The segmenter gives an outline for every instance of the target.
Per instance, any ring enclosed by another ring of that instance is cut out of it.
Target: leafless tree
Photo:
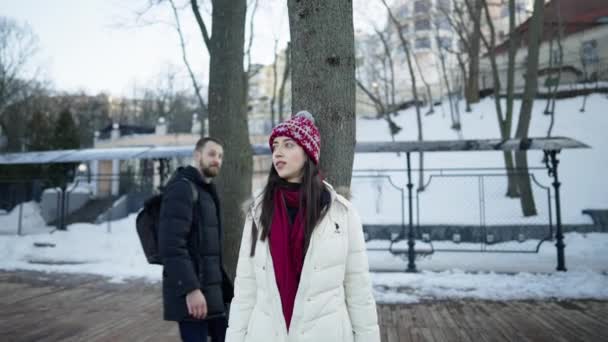
[[[200,134],[205,137],[206,133],[205,114],[208,113],[208,109],[204,100],[201,93],[201,88],[193,71],[189,62],[187,55],[186,49],[186,45],[180,22],[179,15],[177,8],[173,0],[168,0],[172,10],[175,22],[175,28],[177,32],[179,37],[182,56],[182,59],[186,67],[192,83],[195,95],[199,103],[202,112],[199,117],[201,124],[201,130]]]
[[[359,67],[357,70],[357,85],[374,105],[377,118],[382,118],[387,122],[392,141],[395,141],[395,136],[401,129],[390,116],[396,114],[397,110],[395,79],[395,68],[390,36],[392,31],[388,30],[381,32],[378,28],[374,26],[375,35],[382,46],[382,52],[375,51],[375,46],[371,46],[362,42],[359,46],[360,55],[363,55],[365,60],[369,77],[364,77]],[[381,64],[381,70],[377,69]]]
[[[390,19],[398,34],[399,39],[401,43],[401,46],[405,55],[408,67],[411,83],[414,104],[416,112],[418,135],[418,141],[423,141],[422,119],[416,81],[416,77],[414,72],[411,53],[409,43],[405,37],[401,29],[400,23],[394,15],[386,0],[381,0],[389,15]],[[424,191],[424,152],[419,152],[419,172],[418,191]]]
[[[555,121],[555,112],[556,98],[561,79],[563,60],[563,48],[562,44],[563,32],[563,25],[561,13],[561,1],[555,0],[554,4],[556,7],[557,23],[552,23],[551,28],[552,29],[551,33],[549,57],[549,69],[551,74],[553,70],[557,69],[557,76],[552,80],[553,88],[551,91],[551,84],[548,85],[549,91],[547,103],[544,114],[550,115],[550,122],[547,133],[547,137],[551,136]],[[554,51],[553,45],[555,32],[557,31],[557,51]],[[550,74],[547,78],[549,81]]]
[[[248,111],[249,91],[251,79],[260,71],[260,68],[255,68],[253,65],[251,56],[253,56],[251,52],[255,35],[254,32],[254,26],[255,18],[258,8],[259,3],[258,0],[252,0],[247,4],[248,8],[251,8],[249,18],[249,34],[245,51],[245,57],[246,65],[244,69],[243,80],[243,87],[244,85],[243,94],[243,110],[246,114]]]
[[[501,83],[496,54],[496,34],[494,25],[487,0],[482,0],[483,11],[489,30],[489,38],[481,32],[480,37],[486,48],[490,62],[492,72],[494,91],[494,99],[495,107],[500,134],[502,139],[509,139],[511,135],[511,130],[513,119],[513,103],[514,99],[513,88],[513,79],[515,64],[515,53],[517,48],[514,35],[515,27],[515,0],[509,0],[510,16],[510,21],[509,26],[510,36],[508,46],[508,67],[507,71],[508,77],[508,91],[506,100],[507,104],[507,110],[504,114],[501,101]],[[506,196],[511,197],[518,197],[519,195],[517,184],[517,180],[514,173],[514,165],[513,154],[509,151],[505,151],[503,154],[508,179],[507,190]]]
[[[290,43],[288,41],[285,51],[285,61],[282,79],[279,89],[278,100],[278,106],[279,122],[281,122],[285,119],[283,117],[284,111],[284,105],[285,91],[286,85],[290,75],[291,51]]]
[[[27,24],[21,24],[14,20],[6,17],[0,16],[0,126],[3,132],[11,132],[11,124],[16,123],[9,119],[5,110],[13,104],[21,101],[28,96],[31,88],[36,88],[36,77],[38,72],[32,64],[34,58],[38,50],[38,39],[36,35]]]
[[[225,247],[224,254],[228,271],[234,277],[244,218],[240,209],[241,204],[250,196],[253,166],[251,146],[249,140],[246,105],[247,79],[243,64],[244,56],[246,13],[247,0],[236,0],[228,1],[212,0],[212,23],[210,36],[196,0],[190,0],[191,8],[200,30],[206,49],[210,56],[208,105],[209,111],[209,134],[228,143],[224,145],[225,157],[223,171],[217,185],[224,202],[223,220],[225,227]]]
[[[458,104],[457,99],[454,98],[454,90],[451,86],[450,77],[446,65],[446,53],[449,47],[444,44],[441,39],[439,32],[439,28],[437,22],[434,27],[435,40],[437,47],[437,56],[440,62],[439,66],[440,66],[439,74],[444,77],[443,79],[446,89],[451,121],[452,123],[451,128],[460,133],[462,128],[461,124],[460,113]]]
[[[277,88],[278,78],[277,74],[278,62],[279,58],[277,48],[278,50],[278,39],[275,39],[274,46],[274,59],[272,67],[273,76],[272,83],[272,93],[270,99],[271,124],[273,127],[277,121],[275,121],[276,117],[275,110],[275,104],[277,93]]]
[[[533,13],[531,19],[528,34],[528,56],[527,63],[526,78],[517,128],[515,135],[516,138],[524,139],[528,137],[529,128],[531,120],[532,110],[537,90],[539,57],[540,43],[542,35],[544,11],[544,0],[535,0]],[[520,171],[518,174],[518,183],[521,199],[522,210],[524,216],[532,216],[537,214],[537,212],[531,186],[530,177],[528,174]],[[515,154],[516,165],[518,170],[528,170],[527,151],[517,151]]]
[[[459,39],[459,49],[455,51],[460,68],[463,74],[464,88],[464,92],[466,103],[466,111],[471,112],[471,104],[479,102],[479,71],[481,30],[482,0],[453,1],[453,10],[449,11],[445,8],[439,6],[439,10],[457,35]],[[462,51],[466,57],[462,56]]]

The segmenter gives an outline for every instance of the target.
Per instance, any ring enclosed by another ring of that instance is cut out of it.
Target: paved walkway
[[[101,277],[86,275],[62,274],[50,274],[24,271],[12,272],[0,271],[0,341],[179,341],[176,324],[161,320],[160,284],[148,284],[142,281],[131,281],[124,284],[111,284]],[[525,301],[495,302],[463,300],[429,302],[410,305],[378,305],[382,341],[519,341],[608,341],[608,301]]]

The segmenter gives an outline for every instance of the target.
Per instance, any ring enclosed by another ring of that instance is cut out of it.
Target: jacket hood
[[[191,166],[187,166],[185,167],[179,167],[175,172],[175,176],[180,176],[187,179],[193,183],[200,186],[204,186],[206,185],[200,172],[195,167]]]

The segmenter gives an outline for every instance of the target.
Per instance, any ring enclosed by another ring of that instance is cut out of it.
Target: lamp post
[[[66,215],[66,211],[69,211],[69,201],[71,192],[77,187],[80,181],[86,174],[88,170],[88,166],[84,163],[80,163],[76,169],[75,183],[71,189],[67,192],[67,185],[69,181],[74,175],[74,170],[71,168],[67,170],[65,177],[62,182],[60,186],[61,191],[60,200],[60,212],[59,223],[57,229],[60,230],[67,230],[65,220]]]
[[[74,171],[69,168],[61,181],[60,185],[60,189],[59,212],[59,219],[57,229],[60,230],[66,230],[65,223],[65,217],[66,197],[66,193],[67,183]]]

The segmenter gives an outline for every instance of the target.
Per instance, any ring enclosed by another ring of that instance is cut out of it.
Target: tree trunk
[[[221,1],[214,0],[212,14],[212,32],[209,49],[210,54],[209,83],[209,127],[210,135],[224,141],[224,161],[221,175],[217,182],[223,206],[223,224],[225,236],[224,253],[224,262],[231,277],[234,278],[244,220],[240,206],[251,195],[252,154],[248,131],[246,110],[243,105],[246,87],[242,84],[245,80],[243,63],[244,51],[244,36],[246,12],[246,0]]]
[[[356,87],[355,78],[354,33],[352,11],[352,2],[348,0],[335,0],[331,1],[315,0],[306,1],[288,0],[288,8],[292,49],[292,83],[292,112],[296,113],[301,110],[308,110],[314,115],[321,134],[322,144],[320,162],[320,167],[325,177],[336,187],[350,187],[354,157],[355,136],[355,93]]]
[[[529,129],[534,101],[537,91],[540,39],[542,34],[542,30],[544,6],[544,1],[540,0],[535,0],[534,5],[534,9],[529,30],[528,43],[528,56],[525,86],[516,133],[516,138],[527,138]],[[518,183],[521,196],[521,204],[524,216],[532,216],[537,214],[529,176],[527,173],[527,151],[518,151],[515,154],[516,167],[521,171],[518,174]]]
[[[474,1],[474,6],[472,10],[473,32],[470,43],[471,45],[469,60],[469,74],[467,78],[467,83],[465,95],[469,103],[478,103],[480,99],[479,94],[479,73],[480,51],[481,27],[481,16],[482,0],[464,0],[467,1]]]
[[[438,34],[436,34],[435,39],[438,47],[438,51],[440,62],[440,73],[443,78],[444,82],[446,86],[450,113],[452,124],[451,128],[457,131],[461,131],[460,115],[456,115],[457,103],[455,107],[452,100],[452,90],[450,85],[449,78],[447,70],[445,63],[445,55],[443,49],[440,45],[441,44],[440,39]]]
[[[487,0],[482,0],[483,7],[490,34],[490,42],[482,33],[480,37],[489,53],[488,54],[491,64],[492,74],[494,86],[494,99],[497,118],[502,139],[509,139],[511,134],[512,119],[512,115],[503,116],[502,106],[500,97],[501,89],[501,85],[495,50],[496,43],[495,28],[490,13],[489,5]],[[514,166],[513,156],[510,151],[505,151],[503,154],[507,176],[507,189],[506,196],[512,198],[518,197],[519,195],[516,176],[514,172]],[[515,46],[510,41],[509,46],[509,67],[514,68],[514,50]],[[506,101],[510,101],[512,110],[513,96],[511,92],[511,98]],[[507,74],[512,75],[514,69],[508,69]],[[512,86],[512,83],[508,85]]]
[[[462,75],[462,83],[458,82],[460,84],[458,93],[462,95],[462,90],[464,87],[464,91],[466,94],[467,83],[468,85],[467,74],[466,65],[462,58],[461,54],[456,54],[457,59]],[[470,103],[468,98],[465,93],[465,112],[469,113],[472,112],[471,103]]]
[[[557,40],[558,52],[557,50],[558,57],[558,61],[557,66],[558,70],[558,74],[556,78],[555,85],[549,101],[551,102],[551,107],[549,110],[551,116],[550,123],[547,133],[547,137],[551,137],[551,136],[555,121],[555,112],[556,98],[558,91],[561,79],[562,68],[563,62],[563,47],[562,43],[563,33],[563,23],[561,13],[561,2],[556,1],[557,9],[557,31],[558,35]],[[551,55],[554,53],[551,51]]]
[[[272,92],[270,100],[271,125],[274,127],[276,123],[276,116],[275,105],[277,92],[278,76],[277,72],[278,56],[277,48],[278,44],[278,40],[275,40],[274,49],[274,61],[272,67],[272,73],[273,77],[272,84]]]
[[[201,88],[192,69],[187,56],[186,46],[183,34],[179,17],[178,11],[175,5],[174,1],[171,0],[170,3],[173,12],[176,25],[176,30],[178,34],[180,42],[180,46],[182,55],[182,59],[187,69],[190,78],[193,85],[195,95],[198,101],[201,112],[199,118],[201,126],[201,130],[200,132],[201,136],[206,136],[206,130],[205,114],[208,110],[203,98],[201,94]]]
[[[391,114],[396,113],[397,111],[395,103],[396,94],[395,87],[395,77],[394,62],[389,41],[380,30],[375,29],[375,31],[382,44],[384,51],[383,62],[385,77],[384,76],[385,96],[384,105],[380,99],[374,99],[374,97],[360,82],[356,82],[359,86],[368,96],[373,102],[381,104],[379,106],[375,106],[379,109],[377,112],[377,117],[382,117],[387,122],[392,141],[395,141],[395,135],[402,129],[391,119]],[[390,75],[386,75],[387,71],[387,62]]]
[[[284,102],[285,86],[290,74],[290,67],[291,51],[290,47],[291,43],[288,42],[285,52],[285,62],[281,84],[279,89],[278,102],[278,108],[279,122],[282,122],[284,119]]]
[[[406,57],[406,59],[410,76],[412,91],[416,112],[418,135],[418,141],[423,141],[422,118],[418,98],[417,85],[409,45],[400,28],[399,22],[392,12],[385,0],[381,0],[386,9],[398,35],[402,48]],[[424,153],[419,151],[419,168],[418,191],[424,191]]]
[[[510,138],[513,119],[514,93],[515,67],[515,62],[518,43],[518,35],[515,29],[515,12],[516,14],[515,0],[509,0],[508,5],[511,14],[509,20],[509,35],[508,50],[507,73],[507,77],[505,125],[505,130]],[[515,165],[512,152],[505,152],[505,163],[508,173],[508,177],[507,196],[513,198],[517,197],[520,195],[515,175],[508,170],[513,170]]]
[[[432,96],[431,89],[429,84],[426,80],[424,76],[424,73],[419,64],[418,59],[416,55],[413,56],[413,57],[416,67],[416,68],[425,87],[427,95],[429,105],[429,109],[425,115],[429,115],[434,113],[434,108],[433,104],[434,102]]]

